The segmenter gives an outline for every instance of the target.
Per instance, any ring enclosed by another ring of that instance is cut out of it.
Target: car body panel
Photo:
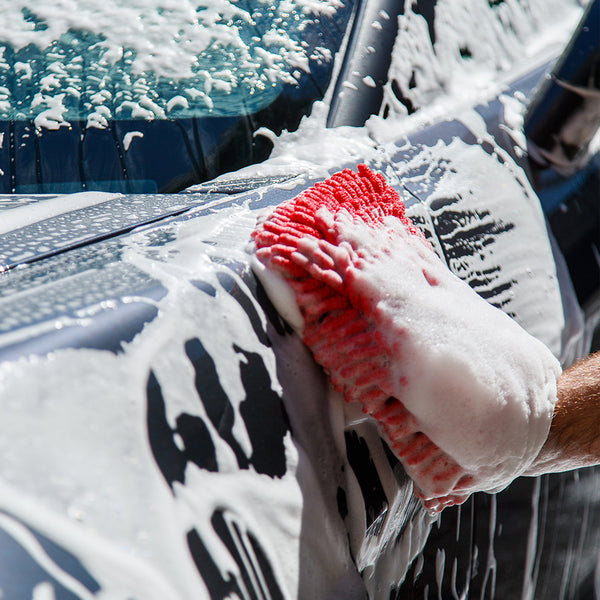
[[[4,597],[109,598],[353,598],[494,597],[551,597],[561,585],[584,595],[591,585],[598,550],[597,471],[520,480],[498,495],[477,494],[461,507],[446,510],[435,524],[412,493],[412,484],[379,435],[376,426],[334,394],[304,345],[277,313],[251,270],[250,234],[259,214],[293,197],[333,172],[364,162],[387,178],[444,262],[477,291],[549,345],[565,366],[587,351],[586,325],[567,269],[548,228],[544,208],[533,189],[514,118],[550,66],[540,60],[525,73],[470,106],[453,107],[435,119],[369,123],[365,134],[343,127],[310,138],[301,127],[288,155],[276,154],[266,162],[171,195],[87,192],[64,196],[14,196],[0,198],[0,380],[3,418],[0,422],[0,582]]]

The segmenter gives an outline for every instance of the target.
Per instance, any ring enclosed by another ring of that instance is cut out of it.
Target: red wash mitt
[[[424,365],[430,352],[422,347],[437,345],[446,326],[426,315],[421,321],[421,301],[427,311],[432,304],[439,314],[438,297],[447,304],[455,304],[456,288],[469,299],[462,311],[468,310],[472,291],[449,272],[420,232],[405,214],[405,206],[394,189],[365,165],[359,165],[357,172],[347,169],[312,187],[294,199],[276,208],[269,217],[259,223],[253,234],[257,257],[270,270],[281,274],[293,291],[303,320],[302,339],[329,376],[333,386],[349,402],[356,402],[379,423],[381,432],[413,481],[416,493],[431,513],[439,512],[446,506],[461,503],[475,490],[506,486],[508,481],[497,479],[486,461],[481,462],[476,448],[472,462],[469,448],[461,465],[423,432],[443,431],[445,416],[461,412],[447,404],[444,388],[429,394],[426,381],[430,373]],[[432,361],[440,378],[460,389],[454,396],[460,398],[465,388],[454,382],[451,369],[434,357]],[[519,454],[535,457],[547,432],[543,422],[535,441]],[[432,322],[443,332],[421,342],[419,329],[430,328]],[[522,418],[512,414],[521,407],[520,400],[507,418],[504,406],[498,409],[505,420]],[[397,318],[406,304],[414,305],[410,314]],[[513,472],[513,462],[507,459],[504,474]],[[473,302],[485,303],[486,309],[499,312],[478,297]],[[425,289],[423,302],[418,298],[420,289]],[[442,446],[446,435],[435,437]],[[441,354],[446,357],[454,353],[452,349]],[[395,280],[401,281],[408,291],[396,284]],[[553,406],[544,406],[550,416]],[[457,424],[449,419],[447,428]],[[448,321],[453,318],[449,308]]]

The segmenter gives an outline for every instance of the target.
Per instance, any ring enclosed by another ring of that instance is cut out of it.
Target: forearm
[[[548,438],[532,467],[525,473],[528,475],[534,475],[550,472],[559,472],[600,463],[600,351],[579,362],[564,371],[557,383],[557,402]]]

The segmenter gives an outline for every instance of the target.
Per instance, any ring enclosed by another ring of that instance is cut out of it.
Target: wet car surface
[[[387,177],[449,268],[468,281],[475,290],[546,342],[566,366],[588,350],[598,319],[594,264],[584,270],[573,248],[597,244],[597,221],[572,218],[582,228],[565,232],[561,214],[592,214],[598,182],[597,156],[559,202],[547,200],[531,174],[527,156],[516,142],[510,107],[525,104],[551,65],[540,61],[489,98],[412,127],[375,126],[359,140],[360,156],[314,155],[314,162],[279,158],[169,194],[122,194],[121,188],[71,195],[55,190],[43,196],[15,192],[1,198],[0,342],[2,401],[0,497],[0,586],[4,598],[38,597],[251,598],[593,597],[598,546],[596,501],[599,491],[596,469],[518,481],[497,495],[477,494],[460,507],[445,510],[436,524],[426,515],[400,465],[370,423],[355,417],[327,393],[327,382],[300,341],[274,309],[249,268],[248,241],[258,213],[296,195],[332,172],[364,162]],[[352,88],[338,79],[339,100],[331,100],[328,119],[343,127]],[[417,100],[397,86],[402,106],[418,114]],[[312,140],[297,136],[297,156],[310,155]],[[351,139],[350,129],[339,129],[338,146]],[[354,21],[351,35],[366,35],[359,19]],[[424,16],[424,3],[416,3],[412,14]],[[350,42],[346,64],[357,64]],[[355,67],[338,72],[354,77]]]

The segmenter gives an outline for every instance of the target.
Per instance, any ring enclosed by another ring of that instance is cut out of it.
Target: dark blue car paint
[[[297,172],[275,178],[223,181],[204,185],[195,192],[172,195],[115,195],[98,205],[40,221],[4,236],[0,241],[0,303],[0,333],[12,334],[2,339],[0,360],[10,361],[63,348],[98,348],[120,354],[122,343],[128,342],[157,316],[149,300],[158,301],[168,293],[159,281],[122,260],[123,250],[140,231],[153,242],[144,250],[150,255],[153,247],[159,249],[171,240],[170,224],[195,219],[247,202],[256,207],[278,205],[314,182],[302,176],[295,186],[278,187],[279,182],[294,183]],[[590,470],[532,480],[521,479],[497,496],[476,495],[461,507],[445,510],[439,525],[434,527],[427,545],[402,585],[390,582],[389,599],[424,598],[440,583],[439,597],[455,598],[456,590],[469,590],[474,597],[518,598],[529,572],[537,577],[538,598],[553,598],[563,587],[570,598],[593,598],[600,513],[576,490],[597,487],[597,472]],[[251,468],[275,478],[283,473],[281,438],[292,425],[279,396],[271,394],[266,405],[261,403],[260,422],[250,408],[270,390],[261,357],[244,354],[248,367],[242,374],[248,405],[244,420],[257,442],[255,455],[248,458],[237,447],[231,429],[229,401],[220,384],[213,362],[198,339],[189,339],[184,351],[196,374],[196,386],[210,420],[235,453],[240,470]],[[185,465],[189,462],[210,471],[215,469],[214,451],[202,420],[182,413],[173,427],[165,417],[165,402],[158,379],[150,372],[147,381],[147,435],[157,465],[167,483],[184,482]],[[290,338],[290,330],[277,314],[245,263],[226,262],[219,282],[246,312],[258,339],[268,348]],[[345,433],[347,458],[360,484],[368,533],[375,540],[381,535],[381,526],[392,503],[371,460],[372,449],[359,428]],[[240,534],[248,524],[227,520],[218,510],[211,517],[212,527],[239,565],[245,587],[251,590],[257,574],[248,571],[247,563],[259,565],[264,588],[254,590],[252,597],[282,597],[282,592],[257,538]],[[0,531],[0,579],[5,598],[30,597],[35,584],[49,579],[36,562],[11,536]],[[239,581],[223,577],[195,529],[186,534],[190,554],[214,599],[241,593]],[[99,584],[74,556],[30,526],[26,526],[51,559],[93,594],[99,591]],[[478,142],[460,122],[443,122],[417,132],[408,139],[413,150],[458,137],[470,145]],[[589,173],[570,180],[560,201],[541,199],[552,224],[555,206],[576,197],[593,200],[594,181],[598,181],[598,159],[588,167]],[[473,252],[479,238],[449,241],[445,233],[454,227],[456,216],[449,210],[427,225],[428,233],[438,238],[447,257],[457,252]],[[76,317],[79,310],[108,301],[112,303],[88,316],[85,326],[75,324],[32,337],[27,334],[27,327],[66,316]],[[497,100],[477,108],[499,146],[511,154],[513,147],[502,129],[501,103]],[[426,201],[428,189],[414,187],[409,176],[399,183],[408,204]],[[403,518],[393,533],[399,541],[408,521],[420,510],[413,497],[403,505]],[[408,484],[397,460],[382,446],[400,493]],[[241,277],[261,306],[269,326],[265,330],[248,295],[237,284],[234,275]],[[539,70],[513,85],[529,97],[543,71]],[[347,495],[342,486],[334,486],[340,518],[348,519]],[[567,274],[560,283],[564,306],[577,306]],[[527,563],[526,541],[534,528],[538,543],[533,565]],[[76,596],[53,579],[56,598],[70,599]],[[197,280],[192,283],[210,297],[217,292],[209,282]],[[501,235],[502,223],[492,231],[478,231],[476,236]],[[126,208],[132,201],[145,207],[134,215]],[[403,160],[403,143],[388,167]],[[138,297],[138,302],[122,302],[123,295]],[[183,448],[173,443],[175,433],[184,441]],[[72,222],[80,221],[83,227],[74,234]],[[225,242],[208,238],[205,243],[218,246]],[[40,232],[50,237],[41,249]],[[597,282],[586,297],[592,297],[600,286]],[[576,266],[569,265],[577,288]],[[296,428],[293,434],[302,438],[303,430]],[[581,192],[589,184],[593,192]],[[560,221],[552,229],[560,231]]]

